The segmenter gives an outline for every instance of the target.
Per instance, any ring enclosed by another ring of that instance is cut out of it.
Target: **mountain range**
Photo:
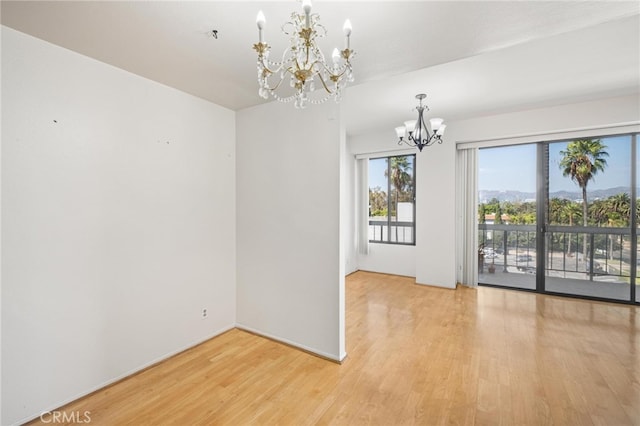
[[[502,202],[506,201],[511,202],[535,201],[536,196],[534,192],[524,192],[513,190],[499,191],[501,190],[479,190],[479,203],[485,203],[495,198]],[[604,199],[620,193],[626,193],[630,194],[632,188],[628,187],[616,187],[612,188],[588,190],[588,194],[589,200]],[[556,198],[573,200],[578,201],[582,201],[582,195],[581,191],[557,191],[549,194],[549,198]],[[636,188],[636,194],[640,194],[640,189]]]

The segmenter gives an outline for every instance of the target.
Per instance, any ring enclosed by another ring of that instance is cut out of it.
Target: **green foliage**
[[[588,206],[588,226],[613,227],[630,227],[631,201],[628,193],[620,193],[607,198],[592,201]],[[495,199],[486,203],[479,203],[478,208],[478,223],[484,223],[484,215],[503,212],[508,215],[508,224],[536,224],[536,213],[535,202],[501,202]],[[548,211],[549,223],[553,225],[567,225],[572,226],[583,223],[582,219],[583,211],[581,203],[565,199],[553,198],[549,202]],[[637,205],[636,217],[640,220],[640,198]],[[496,219],[495,223],[499,223]]]
[[[372,188],[374,189],[369,188],[369,196],[370,216],[387,216],[387,196],[386,192],[379,187]]]
[[[564,176],[569,177],[581,188],[586,188],[589,181],[593,179],[597,173],[603,171],[607,164],[605,157],[610,155],[604,150],[608,147],[598,139],[578,139],[567,144],[567,149],[559,152],[563,156],[559,164]]]
[[[387,217],[388,213],[388,212],[386,208],[381,210],[372,210],[370,216],[373,217]]]

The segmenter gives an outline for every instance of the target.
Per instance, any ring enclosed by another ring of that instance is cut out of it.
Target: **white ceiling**
[[[449,120],[520,109],[640,92],[640,1],[579,1],[328,1],[314,0],[313,8],[329,32],[323,50],[342,45],[342,22],[349,17],[353,24],[352,47],[358,53],[353,62],[356,81],[346,92],[343,102],[345,124],[349,134],[361,134],[374,127],[392,127],[412,116],[416,93],[426,92],[432,112]],[[278,29],[301,4],[295,1],[3,1],[1,5],[2,24],[232,109],[237,110],[265,102],[257,96],[256,58],[251,46],[258,40],[254,16],[262,9],[267,17],[266,37],[274,53],[283,51],[286,41]],[[218,33],[217,39],[209,34],[214,28]]]

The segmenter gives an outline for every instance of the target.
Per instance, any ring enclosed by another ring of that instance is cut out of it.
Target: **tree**
[[[410,194],[412,194],[413,182],[412,169],[412,165],[409,161],[409,156],[396,156],[388,158],[390,162],[389,167],[385,172],[385,176],[392,182],[392,189],[391,191],[394,196],[394,204],[395,208],[394,212],[397,219],[398,204],[400,200],[413,202],[413,198],[408,199]],[[396,225],[396,240],[397,238],[398,228]]]
[[[574,225],[574,219],[580,217],[581,213],[579,205],[573,202],[569,201],[569,202],[563,205],[562,212],[562,217],[567,219],[570,227]],[[572,257],[571,250],[571,244],[572,236],[570,233],[567,248],[567,256]]]
[[[412,167],[407,156],[397,156],[395,157],[390,157],[390,167],[385,172],[385,177],[389,178],[392,184],[392,191],[395,192],[395,196],[396,208],[401,196],[406,195],[411,192],[413,184],[413,178],[411,173]]]
[[[563,156],[559,164],[559,166],[565,177],[569,177],[581,188],[583,203],[582,207],[583,215],[583,224],[586,228],[588,224],[588,210],[587,187],[589,181],[593,180],[597,173],[603,171],[607,164],[605,157],[610,156],[605,150],[607,147],[598,139],[579,139],[568,143],[566,149],[559,152]],[[584,262],[587,258],[587,233],[584,234],[583,255]]]
[[[611,196],[607,199],[607,203],[612,214],[608,219],[620,224],[620,226],[628,226],[630,222],[631,204],[629,194],[625,193],[621,193]]]
[[[382,190],[378,185],[377,187],[369,189],[369,216],[387,216],[387,196],[386,192]]]
[[[479,203],[478,214],[478,222],[481,224],[485,224],[486,222],[486,207],[484,203],[480,204]]]

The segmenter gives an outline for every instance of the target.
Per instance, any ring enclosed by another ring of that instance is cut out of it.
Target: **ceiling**
[[[345,18],[350,18],[353,24],[352,47],[357,54],[353,61],[356,80],[347,90],[343,100],[342,111],[348,134],[363,134],[374,128],[392,127],[411,117],[415,93],[428,93],[427,103],[435,114],[450,120],[508,111],[640,92],[640,1],[624,1],[328,1],[314,0],[313,9],[329,33],[321,46],[328,54],[333,47],[342,45],[342,25]],[[286,41],[279,28],[300,5],[295,1],[3,1],[1,5],[2,24],[237,111],[266,102],[257,96],[256,58],[251,46],[257,41],[256,14],[261,9],[267,18],[265,36],[274,53],[284,50]],[[210,35],[215,28],[218,37]]]

